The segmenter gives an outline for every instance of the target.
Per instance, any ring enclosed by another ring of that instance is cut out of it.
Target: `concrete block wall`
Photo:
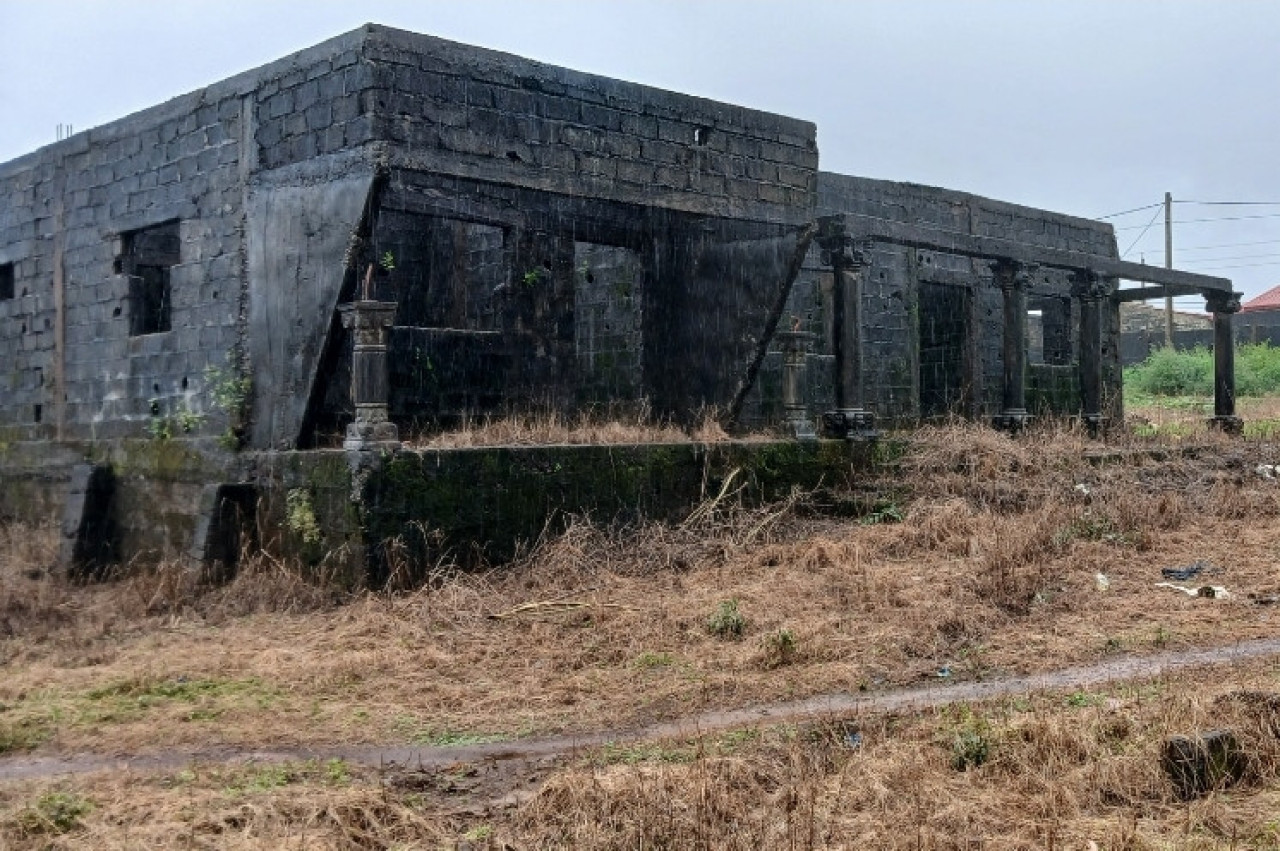
[[[905,420],[919,416],[919,355],[920,287],[927,282],[966,289],[971,346],[972,414],[992,413],[999,408],[1001,394],[1003,322],[1001,294],[986,264],[965,257],[878,243],[870,247],[871,264],[864,282],[864,364],[869,405],[882,417]],[[818,215],[851,214],[907,223],[920,227],[1009,239],[1028,244],[1116,257],[1114,234],[1109,226],[1080,218],[1009,204],[952,190],[820,172]],[[830,313],[831,272],[821,264],[820,250],[814,245],[790,295],[786,313],[799,319],[802,328],[818,336],[810,369],[829,375],[832,340]],[[1071,284],[1068,274],[1059,270],[1041,269],[1030,290],[1031,300],[1070,298]],[[1048,327],[1057,365],[1077,357],[1078,333],[1059,328],[1064,317],[1051,316]],[[1119,388],[1118,346],[1111,328],[1119,318],[1104,319],[1104,361],[1109,387]],[[810,402],[815,411],[834,403],[833,397],[817,392]],[[1071,302],[1070,329],[1078,328],[1079,306]],[[815,390],[821,391],[826,381],[819,381]],[[1061,400],[1062,392],[1048,394]]]
[[[817,193],[816,127],[809,122],[556,67],[509,55],[379,26],[369,26],[363,51],[372,76],[372,87],[363,94],[374,118],[374,135],[390,140],[394,165],[415,166],[438,173],[715,216],[795,224],[807,222]]]
[[[13,264],[16,297],[0,300],[0,359],[11,365],[0,374],[0,428],[13,435],[90,439],[145,435],[153,419],[181,416],[199,432],[217,433],[224,418],[211,408],[207,369],[223,367],[241,339],[244,285],[245,189],[259,169],[367,141],[371,121],[362,112],[340,121],[352,104],[360,106],[359,37],[347,35],[0,165],[0,264]],[[181,245],[177,264],[170,269],[170,330],[131,336],[130,283],[117,258],[128,232],[176,221]],[[321,90],[339,106],[319,112],[299,106]]]

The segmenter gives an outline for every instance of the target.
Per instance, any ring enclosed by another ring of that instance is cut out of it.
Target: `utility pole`
[[[1165,269],[1173,269],[1172,226],[1172,202],[1171,193],[1166,192],[1164,198],[1165,228]],[[1174,322],[1173,299],[1172,295],[1166,295],[1165,302],[1165,337],[1166,347],[1172,349],[1174,345]]]

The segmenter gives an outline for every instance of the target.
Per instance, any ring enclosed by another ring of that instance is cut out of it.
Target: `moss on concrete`
[[[368,540],[384,546],[390,541],[421,563],[429,563],[443,550],[496,563],[511,558],[520,546],[561,525],[568,515],[588,516],[599,522],[674,519],[684,516],[702,499],[715,496],[732,476],[731,488],[743,487],[739,497],[752,504],[785,497],[793,487],[841,486],[872,462],[870,449],[837,442],[801,443],[789,442],[605,446],[515,447],[436,452],[399,452],[367,480],[362,495],[364,530]]]

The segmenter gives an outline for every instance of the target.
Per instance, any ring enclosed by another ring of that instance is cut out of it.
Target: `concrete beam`
[[[858,214],[843,214],[842,218],[847,234],[855,241],[867,240],[901,245],[918,249],[991,260],[1005,259],[1024,265],[1036,265],[1075,271],[1090,270],[1101,276],[1156,284],[1171,288],[1172,294],[1195,294],[1207,291],[1231,292],[1232,285],[1229,279],[1139,264],[1100,255],[1042,247],[1000,238],[973,235],[897,222]]]

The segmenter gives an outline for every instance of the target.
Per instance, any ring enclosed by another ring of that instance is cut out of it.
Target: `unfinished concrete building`
[[[739,424],[783,426],[797,435],[870,436],[879,424],[958,414],[1017,428],[1035,413],[1078,415],[1095,427],[1121,409],[1117,303],[1131,297],[1119,280],[1148,281],[1140,296],[1203,292],[1225,341],[1238,300],[1226,280],[1121,262],[1110,225],[944,190],[819,172],[813,123],[590,75],[373,24],[0,166],[0,432],[3,444],[1,512],[27,516],[53,507],[67,516],[68,548],[122,554],[186,550],[207,561],[228,547],[226,507],[251,508],[259,494],[339,445],[354,453],[397,449],[406,434],[521,410],[640,409],[686,421],[711,408]],[[1217,416],[1234,424],[1230,345],[1219,347]],[[84,524],[110,514],[108,532]]]

